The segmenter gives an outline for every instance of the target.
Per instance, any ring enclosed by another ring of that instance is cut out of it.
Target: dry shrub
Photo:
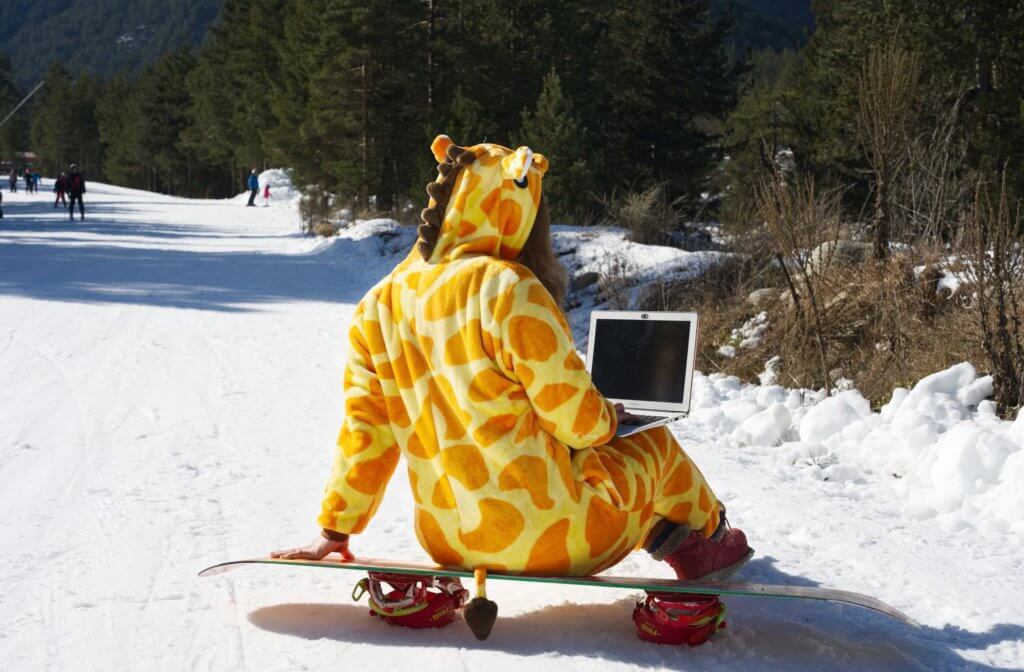
[[[981,341],[994,381],[994,397],[1000,412],[1007,414],[1024,404],[1024,328],[1021,317],[1021,303],[1024,296],[1024,240],[1021,235],[1024,225],[1021,207],[1011,208],[1004,173],[999,193],[993,197],[989,184],[978,183],[974,202],[966,214],[964,232],[964,256],[968,261],[967,270],[976,290],[975,321],[981,336]]]
[[[670,200],[663,184],[657,184],[642,191],[628,193],[624,196],[615,195],[603,205],[608,213],[608,219],[611,224],[628,230],[632,241],[643,244],[662,245],[671,243],[671,232],[679,228],[683,220],[681,209],[682,199]]]
[[[785,270],[774,256],[775,236],[766,241],[769,227],[754,227],[732,240],[736,254],[701,277],[672,286],[669,303],[644,306],[649,309],[694,310],[700,314],[701,332],[697,365],[701,370],[727,373],[755,382],[770,357],[782,357],[776,371],[781,385],[819,389],[841,377],[848,379],[877,406],[885,402],[895,386],[911,386],[920,378],[964,360],[977,361],[984,356],[979,329],[962,303],[972,290],[964,289],[955,297],[937,291],[938,282],[950,261],[943,246],[922,244],[878,262],[869,253],[863,262],[835,254],[819,254],[815,266],[810,252],[826,230],[833,232],[825,239],[842,234],[828,208],[807,208],[814,199],[804,190],[804,216],[793,203],[779,207],[791,218],[783,235],[790,236]],[[719,355],[718,348],[729,341],[731,331],[764,309],[770,326],[759,344],[737,350],[734,358]],[[760,309],[747,302],[749,292],[762,286],[798,296],[795,302],[777,301]],[[823,216],[827,223],[817,233],[801,228]],[[787,274],[794,289],[787,289]]]
[[[611,310],[628,310],[633,308],[631,299],[635,284],[635,270],[629,262],[621,257],[614,255],[608,255],[601,269],[597,285],[599,301]],[[642,307],[638,309],[646,309]]]
[[[914,104],[920,80],[921,69],[919,55],[899,48],[895,34],[887,45],[872,47],[862,66],[858,79],[858,124],[867,159],[872,168],[875,199],[872,226],[874,233],[875,256],[881,260],[888,255],[892,226],[892,182],[906,161],[909,131],[914,118]]]
[[[902,255],[883,261],[872,260],[856,265],[840,263],[833,268],[831,284],[819,297],[822,304],[822,339],[827,345],[832,376],[848,378],[868,398],[877,404],[886,400],[894,386],[912,386],[921,377],[978,355],[969,319],[957,303],[936,292],[939,256],[932,254]],[[815,360],[818,350],[816,340],[803,333],[800,320],[791,312],[781,311],[773,317],[773,340],[777,341],[776,351],[782,358],[780,369],[786,381],[804,387],[818,387],[821,383],[820,367]],[[915,273],[923,265],[924,271]]]
[[[309,235],[332,236],[337,233],[338,228],[334,223],[334,216],[337,209],[332,195],[319,187],[312,187],[302,195],[299,205],[299,210],[303,233]]]
[[[821,379],[827,395],[831,393],[831,359],[826,334],[824,294],[829,293],[834,285],[832,274],[841,229],[842,193],[838,188],[819,189],[812,178],[800,178],[793,185],[787,184],[782,175],[774,175],[757,183],[753,192],[754,207],[758,217],[765,225],[773,240],[778,262],[785,276],[799,323],[797,329],[814,337]],[[828,242],[832,247],[821,247]]]
[[[720,371],[752,380],[763,368],[765,360],[769,357],[761,347],[738,350],[735,358],[722,358],[718,353],[718,347],[727,341],[732,329],[756,312],[747,302],[748,294],[755,289],[767,286],[782,287],[782,274],[769,253],[770,248],[764,245],[764,229],[755,228],[735,235],[732,242],[733,253],[695,278],[657,283],[646,290],[637,308],[643,310],[657,310],[697,312],[699,316],[699,335],[696,367],[704,371]]]

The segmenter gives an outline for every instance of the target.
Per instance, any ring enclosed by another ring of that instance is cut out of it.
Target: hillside
[[[735,43],[738,51],[768,49],[779,51],[788,48],[793,49],[802,46],[814,29],[814,17],[810,0],[715,0],[713,4],[718,12],[731,10],[736,22]]]
[[[88,0],[73,2],[62,0],[5,0],[0,6],[0,52],[9,54],[17,79],[24,85],[36,80],[54,60],[62,60],[73,72],[84,68],[96,74],[106,76],[125,70],[134,72],[167,51],[185,44],[201,42],[208,28],[220,12],[221,0],[142,0],[134,2],[123,0]]]
[[[62,60],[72,72],[84,68],[95,74],[106,76],[125,70],[134,72],[166,51],[183,45],[200,43],[221,10],[222,0],[145,0],[130,3],[123,0],[82,0],[70,3],[62,0],[5,0],[0,6],[0,52],[10,56],[17,79],[23,85],[36,81],[53,60]],[[730,7],[737,22],[736,45],[739,50],[771,48],[776,51],[802,44],[814,23],[809,0],[713,0],[718,12]]]

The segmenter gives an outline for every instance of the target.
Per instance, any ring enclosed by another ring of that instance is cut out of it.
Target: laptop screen
[[[607,398],[679,404],[684,402],[686,378],[688,367],[687,355],[692,323],[687,320],[648,320],[603,318],[596,320],[591,336],[593,349],[591,367],[592,379],[599,391]]]

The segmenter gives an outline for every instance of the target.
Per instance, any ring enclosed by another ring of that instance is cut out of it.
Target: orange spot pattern
[[[524,574],[542,576],[556,576],[568,574],[571,564],[571,560],[568,549],[567,541],[570,528],[570,519],[562,518],[548,527],[532,546],[531,551],[523,571]]]
[[[503,500],[494,498],[483,498],[478,503],[481,519],[479,526],[469,533],[459,532],[459,538],[468,549],[479,552],[490,553],[500,552],[515,542],[525,527],[525,519],[522,513],[513,505]]]
[[[549,497],[547,472],[548,466],[547,462],[539,457],[529,456],[521,456],[516,458],[505,467],[499,475],[498,484],[500,490],[505,491],[520,489],[524,489],[528,492],[533,505],[539,509],[551,509],[555,502]]]

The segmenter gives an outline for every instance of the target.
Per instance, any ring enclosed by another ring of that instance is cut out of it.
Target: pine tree
[[[71,153],[83,172],[87,173],[91,179],[105,179],[104,167],[105,159],[102,146],[99,140],[97,105],[103,89],[102,84],[98,79],[87,73],[82,73],[73,85],[71,99],[66,106],[66,113],[72,118],[74,129],[71,139]]]
[[[137,82],[134,96],[136,105],[132,131],[135,137],[142,162],[150,168],[150,189],[172,193],[189,193],[192,188],[194,155],[181,141],[181,135],[188,123],[187,110],[189,102],[186,80],[188,72],[194,67],[195,58],[186,48],[166,55],[144,71]]]
[[[16,153],[26,151],[28,130],[26,122],[26,113],[19,111],[16,115],[10,118],[0,130],[0,158],[13,160]],[[6,117],[18,104],[24,95],[15,82],[10,61],[5,54],[0,53],[0,119]]]
[[[560,77],[552,70],[544,79],[543,87],[534,111],[524,110],[522,116],[521,142],[543,152],[549,161],[549,170],[544,179],[544,191],[553,215],[558,218],[568,219],[581,215],[592,206],[592,178],[586,156],[587,149],[586,130],[580,127],[571,101],[564,95]]]
[[[135,94],[131,83],[123,76],[118,76],[107,82],[102,94],[97,102],[97,121],[99,139],[104,151],[104,173],[113,183],[125,186],[144,188],[148,186],[146,164],[135,131],[138,112]]]
[[[79,144],[77,140],[77,121],[69,111],[68,106],[75,99],[72,78],[67,69],[60,63],[54,63],[49,69],[45,78],[46,84],[37,96],[31,109],[31,140],[33,151],[40,157],[45,171],[54,174],[67,166],[69,162],[78,160],[75,151]]]
[[[397,2],[341,0],[314,0],[296,5],[285,19],[284,36],[279,48],[281,71],[270,102],[278,124],[268,136],[280,162],[292,166],[300,184],[320,187],[354,199],[360,207],[388,210],[399,202],[416,173],[416,153],[422,152],[423,125],[426,117],[428,85],[425,67],[427,60],[422,26],[425,15],[422,3],[412,0]]]
[[[802,169],[813,126],[798,88],[806,64],[799,54],[788,50],[778,54],[766,50],[751,55],[750,69],[741,80],[739,102],[726,121],[723,148],[728,158],[724,165],[725,217],[738,212],[748,201],[752,187],[758,179],[774,172],[791,168]],[[784,165],[781,158],[793,156],[795,166]]]
[[[620,186],[638,181],[648,184],[665,182],[670,197],[699,194],[706,186],[708,176],[719,155],[713,124],[725,116],[734,104],[736,71],[730,64],[725,47],[730,28],[729,18],[711,19],[709,0],[667,4],[658,0],[618,1],[611,19],[608,38],[615,57],[607,72],[610,82],[608,124],[603,135],[610,149],[600,174],[612,176]]]
[[[857,117],[858,102],[857,77],[872,45],[890,40],[900,20],[891,5],[878,0],[812,0],[812,6],[816,14],[817,29],[803,52],[808,64],[806,76],[800,86],[808,116],[815,120],[815,128],[807,148],[807,161],[811,170],[824,179],[836,179],[853,187],[849,193],[856,204],[864,203],[868,190],[868,170],[863,150],[858,140]]]
[[[266,167],[269,150],[263,137],[274,121],[269,102],[270,85],[278,70],[276,43],[283,37],[282,20],[285,10],[285,0],[227,0],[219,20],[211,29],[209,37],[187,79],[191,102],[189,108],[190,124],[183,134],[184,143],[206,162],[222,166],[227,173],[234,176],[236,190],[240,190],[251,167]]]

